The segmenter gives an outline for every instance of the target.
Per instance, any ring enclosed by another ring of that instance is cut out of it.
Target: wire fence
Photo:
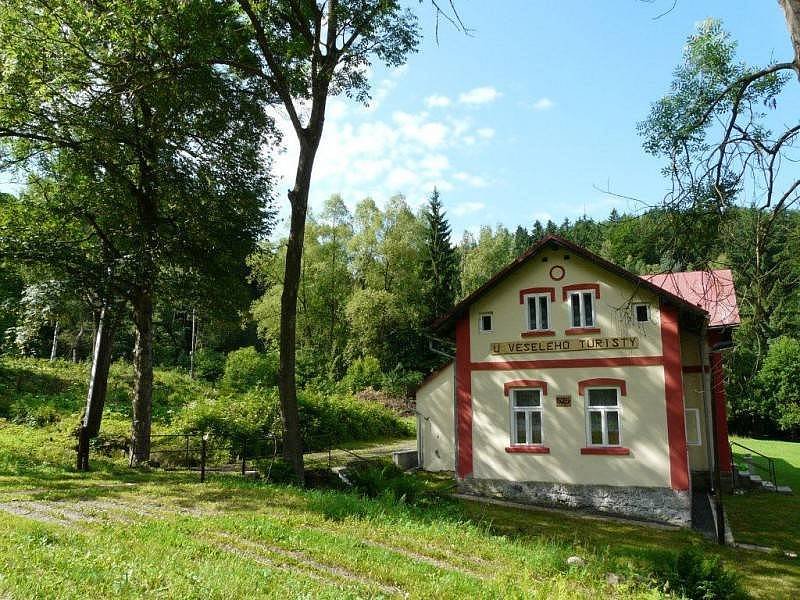
[[[277,462],[283,455],[283,440],[278,436],[271,434],[255,436],[227,437],[198,432],[194,433],[152,434],[150,442],[149,463],[151,467],[173,471],[190,471],[199,473],[200,481],[205,481],[209,473],[239,474],[243,476],[269,476]],[[336,443],[332,436],[318,436],[304,440],[303,450],[306,469],[328,469],[357,465],[369,465],[382,466],[394,449],[390,447],[380,447],[357,450]],[[129,455],[134,450],[130,446]]]

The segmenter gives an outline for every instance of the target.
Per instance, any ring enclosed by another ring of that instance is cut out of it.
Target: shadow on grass
[[[31,469],[0,478],[0,490],[31,488],[33,497],[50,500],[103,500],[131,504],[151,499],[153,503],[206,513],[210,528],[214,519],[235,519],[241,516],[243,524],[261,516],[280,520],[283,513],[312,513],[330,521],[359,521],[387,526],[411,524],[434,528],[438,525],[473,528],[497,539],[508,539],[527,548],[547,543],[555,546],[564,554],[590,552],[611,571],[646,575],[661,570],[673,560],[676,552],[690,545],[699,546],[706,554],[716,554],[740,572],[751,590],[768,579],[774,581],[765,590],[773,592],[763,597],[798,597],[800,593],[800,563],[777,556],[714,546],[688,530],[666,531],[638,525],[536,510],[524,510],[451,499],[435,494],[423,496],[416,504],[408,504],[390,496],[368,499],[351,492],[303,489],[293,486],[245,480],[236,475],[212,475],[207,484],[199,484],[198,474],[156,471],[135,471],[117,463],[97,461],[95,469],[88,474]]]

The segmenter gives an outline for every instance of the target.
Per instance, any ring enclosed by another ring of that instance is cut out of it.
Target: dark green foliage
[[[347,476],[357,491],[368,498],[389,497],[395,501],[413,504],[426,492],[425,484],[419,479],[406,474],[394,464],[390,463],[382,465],[371,462],[362,462],[350,467],[347,472]]]
[[[341,382],[343,388],[349,392],[354,393],[368,388],[372,388],[377,390],[382,388],[384,377],[377,359],[371,356],[364,356],[353,361],[348,368],[347,372]]]
[[[423,214],[425,225],[425,246],[426,252],[423,259],[422,280],[426,286],[425,305],[428,311],[428,319],[434,319],[444,314],[453,306],[456,295],[458,260],[456,252],[451,242],[451,229],[442,206],[438,190],[434,188]]]
[[[211,349],[203,348],[195,351],[194,362],[194,372],[197,377],[210,382],[218,381],[223,375],[226,363],[226,356],[222,353]]]
[[[800,340],[785,337],[781,337],[771,343],[766,357],[757,376],[757,389],[767,405],[767,410],[773,415],[778,427],[785,433],[796,439],[800,433]]]
[[[737,574],[724,566],[717,555],[706,556],[700,548],[692,546],[682,550],[656,575],[667,584],[666,588],[676,594],[692,600],[742,600],[749,597],[742,587]]]
[[[278,366],[277,355],[274,351],[267,354],[258,352],[254,347],[246,347],[229,353],[225,362],[221,385],[224,390],[235,392],[245,392],[257,387],[267,388],[277,385],[277,372]]]

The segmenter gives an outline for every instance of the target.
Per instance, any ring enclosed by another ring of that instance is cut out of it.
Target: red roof
[[[721,327],[738,325],[740,320],[732,273],[729,269],[719,270],[665,273],[660,274],[643,276],[643,278],[671,293],[703,309],[709,313],[709,327]]]

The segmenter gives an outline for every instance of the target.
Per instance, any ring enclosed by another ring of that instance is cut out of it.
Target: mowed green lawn
[[[244,481],[237,476],[213,476],[207,484],[199,484],[196,474],[131,472],[118,462],[95,460],[95,470],[86,476],[71,471],[68,436],[56,426],[37,428],[0,422],[0,598],[345,598],[349,597],[474,598],[655,598],[664,595],[650,575],[684,546],[697,545],[707,554],[719,554],[727,566],[735,567],[749,592],[759,598],[800,598],[800,563],[781,556],[716,547],[688,531],[671,531],[540,510],[519,510],[474,503],[432,499],[411,506],[388,498],[373,500],[338,491],[302,490],[294,487]],[[587,560],[584,566],[567,566],[566,559],[575,554]],[[608,584],[609,572],[620,576],[620,585]]]
[[[733,440],[775,459],[777,480],[779,485],[789,485],[793,490],[793,495],[783,495],[766,492],[752,492],[741,495],[728,496],[724,498],[727,512],[736,541],[772,547],[800,553],[800,443],[734,437]],[[740,459],[747,451],[734,447],[735,459]]]

